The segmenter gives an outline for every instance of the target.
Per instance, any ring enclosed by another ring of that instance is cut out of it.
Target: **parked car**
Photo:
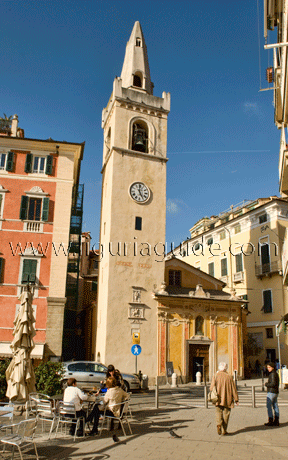
[[[107,367],[103,364],[91,361],[72,361],[63,363],[65,373],[62,380],[63,388],[65,388],[67,384],[67,380],[70,378],[75,378],[77,382],[77,386],[80,388],[91,389],[96,386],[96,387],[100,388],[100,382],[106,379]],[[126,389],[126,391],[132,390],[136,390],[140,389],[141,385],[139,378],[136,374],[122,374],[122,375]]]

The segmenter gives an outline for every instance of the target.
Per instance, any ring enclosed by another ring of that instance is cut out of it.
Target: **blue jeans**
[[[273,418],[273,412],[272,408],[274,409],[275,417],[278,417],[279,419],[279,410],[277,401],[278,395],[278,394],[270,392],[268,392],[267,395],[267,406],[268,416],[269,418]]]

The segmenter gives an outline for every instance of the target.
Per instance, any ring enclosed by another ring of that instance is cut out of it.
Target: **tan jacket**
[[[229,408],[234,408],[234,402],[238,403],[238,394],[236,388],[235,383],[231,375],[224,371],[218,371],[213,377],[210,388],[210,392],[216,383],[216,388],[218,396],[218,401],[215,406],[223,406]]]
[[[119,406],[113,407],[117,404],[119,404],[126,399],[127,399],[128,395],[127,394],[122,388],[118,387],[115,387],[108,389],[104,398],[104,403],[105,407],[112,411],[115,416],[119,417],[120,415],[120,410],[121,406],[117,405]]]

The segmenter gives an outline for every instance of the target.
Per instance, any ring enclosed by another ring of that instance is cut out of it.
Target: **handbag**
[[[211,403],[215,405],[218,401],[218,396],[216,386],[214,386],[210,392],[208,394],[208,401],[213,402]]]

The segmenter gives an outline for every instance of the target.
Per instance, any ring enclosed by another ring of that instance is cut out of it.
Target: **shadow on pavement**
[[[278,427],[271,427],[262,425],[246,427],[236,431],[232,432],[229,431],[229,435],[231,436],[236,435],[242,433],[244,433],[256,431],[261,431],[272,430],[276,433],[278,428],[284,427],[283,428],[288,426],[288,422],[285,423],[280,423],[280,426]]]
[[[38,451],[40,459],[66,460],[70,459],[97,460],[104,460],[110,457],[109,453],[112,449],[116,449],[146,434],[167,433],[167,439],[171,437],[169,432],[172,428],[175,432],[180,428],[185,428],[188,426],[184,423],[193,421],[193,419],[165,420],[162,419],[158,421],[155,416],[159,415],[159,411],[155,410],[149,416],[142,413],[135,416],[131,424],[133,434],[125,437],[124,438],[122,430],[117,430],[110,432],[103,430],[101,437],[97,436],[94,438],[88,437],[80,441],[82,446],[85,442],[85,451],[89,449],[88,443],[91,443],[91,452],[79,453],[79,442],[75,446],[71,446],[71,440],[55,439],[56,445],[53,441],[53,444],[38,447]],[[110,440],[110,444],[98,449],[97,448],[97,441],[102,439]],[[117,434],[120,442],[114,442],[112,438],[113,434]],[[161,413],[170,412],[167,410],[161,410]],[[69,442],[69,446],[64,445]],[[118,453],[121,454],[121,449]],[[126,431],[126,423],[125,428]]]

